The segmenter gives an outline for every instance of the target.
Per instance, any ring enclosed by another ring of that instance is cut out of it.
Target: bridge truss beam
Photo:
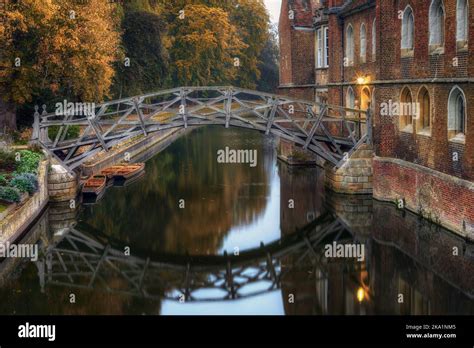
[[[35,128],[32,139],[40,144],[69,170],[74,170],[90,158],[102,151],[108,151],[116,145],[139,136],[147,136],[152,133],[175,128],[184,128],[207,125],[220,125],[224,127],[238,127],[256,130],[267,135],[271,134],[287,140],[319,156],[337,167],[341,166],[347,157],[362,144],[371,141],[371,119],[370,110],[351,109],[306,101],[244,89],[231,87],[185,87],[161,91],[140,96],[105,102],[94,106],[85,113],[83,108],[74,108],[52,113],[35,114]],[[68,132],[72,127],[79,127],[80,135],[76,138],[68,138]],[[50,139],[53,127],[57,133],[54,139]]]

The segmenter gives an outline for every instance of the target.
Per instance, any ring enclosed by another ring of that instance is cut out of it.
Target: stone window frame
[[[374,18],[372,25],[372,61],[375,62],[377,58],[376,47],[377,34],[376,29],[376,18]]]
[[[458,143],[465,144],[467,128],[467,120],[468,116],[467,107],[467,99],[464,90],[460,86],[456,85],[451,88],[448,98],[447,109],[447,116],[448,114],[447,123],[447,127],[448,139],[450,142],[454,142]],[[461,97],[463,102],[463,128],[461,132],[454,132],[458,130],[457,129],[453,131],[450,124],[454,118],[458,118],[458,115],[452,115],[455,111],[454,108],[458,105],[454,105],[454,98],[459,99],[457,98]],[[454,95],[454,93],[458,93],[458,95]]]
[[[316,69],[327,69],[329,66],[329,40],[328,42],[329,29],[327,25],[324,25],[315,30],[316,36],[315,40],[316,44]]]
[[[347,90],[346,91],[344,103],[346,108],[355,109],[357,109],[357,97],[354,89],[352,86],[348,86]],[[351,117],[351,118],[355,117],[355,116],[354,112],[347,112],[346,115],[346,117]],[[351,93],[353,99],[352,102],[352,106],[349,100],[349,97]]]
[[[356,95],[353,87],[352,86],[348,86],[346,93],[345,102],[346,107],[348,108],[355,109],[356,107]],[[351,91],[351,93],[353,98],[352,102],[352,106],[349,102],[349,95]]]
[[[414,12],[411,6],[407,5],[404,10],[403,13],[401,31],[401,38],[400,42],[401,46],[401,53],[402,57],[411,57],[414,55],[415,37],[415,21]],[[411,29],[411,36],[410,33],[410,27]],[[409,25],[411,22],[411,28]]]
[[[429,30],[429,48],[430,54],[444,54],[445,50],[446,34],[446,12],[443,0],[432,0],[429,9],[429,24],[428,22]],[[442,11],[442,19],[437,20],[438,16],[436,16],[438,11]]]
[[[467,51],[468,47],[469,31],[469,0],[457,0],[456,5],[456,45],[458,51]],[[464,10],[461,14],[460,10],[461,6],[462,1],[464,6],[463,5]],[[463,22],[460,21],[463,20]]]
[[[413,104],[413,94],[411,90],[408,86],[404,86],[401,90],[400,92],[399,99],[400,102],[399,107],[399,130],[400,132],[409,133],[413,133],[414,129],[413,115],[403,115],[401,114],[404,109],[403,107],[402,109],[402,103],[406,103],[409,101],[404,98],[404,93],[408,93],[410,101],[409,102]],[[406,122],[403,122],[404,118]],[[409,122],[407,121],[409,118]]]
[[[367,60],[367,28],[365,24],[365,22],[364,22],[360,24],[359,33],[359,47],[360,45],[359,53],[359,58],[361,63],[365,63]]]
[[[345,57],[347,60],[347,66],[353,66],[354,64],[355,52],[355,44],[354,31],[353,27],[351,23],[350,22],[347,26],[345,36],[346,40]],[[351,37],[349,36],[349,32],[351,32]]]
[[[431,132],[433,123],[433,105],[432,101],[433,99],[431,95],[430,90],[427,86],[424,85],[419,88],[416,99],[417,105],[418,110],[417,111],[418,115],[415,116],[415,120],[416,134],[421,135],[427,136],[431,136]],[[429,112],[428,116],[429,126],[427,127],[424,126],[425,121],[424,112],[424,107],[422,101],[420,100],[421,94],[426,91],[427,96],[429,105],[428,106]]]

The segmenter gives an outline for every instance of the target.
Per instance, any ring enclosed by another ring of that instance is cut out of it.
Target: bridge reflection
[[[340,219],[330,214],[325,214],[295,233],[284,237],[278,241],[268,245],[242,252],[238,255],[226,255],[221,256],[161,254],[146,258],[134,254],[129,256],[124,253],[125,247],[102,242],[97,236],[92,236],[73,228],[58,242],[48,246],[43,257],[37,263],[39,276],[42,289],[51,285],[57,285],[72,288],[100,289],[109,292],[119,293],[151,299],[165,299],[183,302],[236,300],[280,289],[285,280],[287,274],[307,264],[317,267],[323,279],[328,273],[327,266],[322,261],[324,257],[324,245],[332,241],[345,242],[351,241],[352,237]],[[349,272],[358,272],[365,267],[364,264],[346,262],[339,265]]]

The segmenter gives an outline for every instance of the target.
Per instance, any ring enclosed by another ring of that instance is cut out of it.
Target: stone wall
[[[16,241],[26,229],[44,210],[49,200],[48,189],[48,175],[49,159],[48,159],[41,162],[39,166],[38,180],[39,184],[39,191],[37,192],[15,210],[15,211],[0,222],[0,242],[4,243],[8,242],[12,243]]]
[[[398,159],[375,157],[374,162],[374,198],[379,200],[396,202],[402,199],[406,208],[467,238],[474,240],[474,183],[441,173],[428,168]]]
[[[53,202],[62,202],[69,201],[76,198],[78,189],[78,183],[77,176],[68,172],[65,168],[58,164],[53,164],[50,171],[48,180],[48,184],[50,199]]]
[[[372,167],[373,163],[373,151],[369,145],[362,145],[359,149],[355,151],[349,159],[339,169],[335,169],[333,165],[329,163],[325,165],[326,177],[326,186],[331,190],[338,193],[355,194],[371,194],[373,189],[373,171]]]

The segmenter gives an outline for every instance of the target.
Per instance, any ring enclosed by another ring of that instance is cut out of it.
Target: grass
[[[0,203],[0,213],[2,213],[9,207],[5,205],[3,205],[5,204]]]

